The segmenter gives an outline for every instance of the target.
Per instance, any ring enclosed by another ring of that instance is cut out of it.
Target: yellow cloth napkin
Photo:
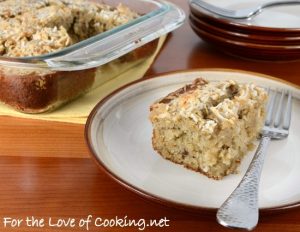
[[[52,112],[39,114],[26,114],[18,112],[11,108],[5,105],[0,103],[0,115],[35,119],[53,121],[67,122],[81,124],[85,124],[88,116],[91,111],[98,102],[106,96],[118,88],[122,86],[138,79],[142,78],[150,67],[161,48],[166,38],[166,36],[160,38],[158,46],[154,54],[141,63],[139,63],[128,70],[122,73],[110,80],[93,89],[89,92],[83,96],[63,106]]]

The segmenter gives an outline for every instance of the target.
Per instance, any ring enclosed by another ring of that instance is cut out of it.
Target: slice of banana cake
[[[207,82],[206,80],[199,78],[192,83],[168,95],[162,99],[152,104],[150,108],[150,119],[153,125],[153,135],[152,140],[153,148],[163,157],[176,163],[181,164],[190,169],[198,171],[211,178],[218,179],[235,172],[246,153],[253,148],[253,143],[257,138],[263,125],[265,114],[265,107],[267,100],[267,94],[265,90],[252,84],[239,84],[232,80]]]

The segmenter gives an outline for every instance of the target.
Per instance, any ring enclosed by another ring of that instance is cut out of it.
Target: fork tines
[[[283,90],[270,90],[269,88],[268,92],[269,96],[269,101],[267,107],[267,111],[265,123],[265,126],[263,130],[263,133],[272,133],[273,136],[278,137],[278,138],[287,136],[290,125],[291,118],[292,104],[292,95],[291,91],[282,89]]]

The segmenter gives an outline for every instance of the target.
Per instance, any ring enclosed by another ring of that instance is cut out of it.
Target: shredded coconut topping
[[[13,57],[32,56],[44,54],[56,51],[88,38],[95,35],[111,29],[117,26],[122,25],[138,17],[138,14],[132,11],[127,7],[121,4],[114,8],[108,5],[82,0],[24,0],[20,1],[14,0],[5,0],[0,2],[0,55]]]

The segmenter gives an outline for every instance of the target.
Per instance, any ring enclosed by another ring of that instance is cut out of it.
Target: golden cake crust
[[[113,28],[124,24],[138,17],[140,15],[121,4],[116,7],[112,7],[108,5],[89,1],[81,0],[24,0],[20,1],[16,0],[5,0],[0,2],[0,55],[14,57],[35,56],[52,52],[57,51],[95,35],[109,30]]]

